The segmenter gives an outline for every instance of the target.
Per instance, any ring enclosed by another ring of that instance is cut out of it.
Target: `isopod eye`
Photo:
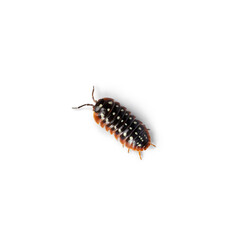
[[[99,99],[95,105],[94,107],[94,111],[97,113],[100,112],[103,107],[104,103],[105,103],[104,99]]]

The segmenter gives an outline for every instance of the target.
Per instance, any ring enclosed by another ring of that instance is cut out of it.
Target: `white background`
[[[58,1],[1,1],[0,6],[0,173],[0,240],[15,239],[83,239],[112,239],[185,239],[240,239],[240,107],[239,83],[240,77],[240,14],[239,1]],[[128,108],[151,129],[152,141],[158,148],[151,147],[143,153],[142,162],[136,152],[129,153],[112,136],[94,122],[90,107],[76,111],[70,107],[92,102],[91,91],[94,84],[96,88],[95,98],[112,97]]]

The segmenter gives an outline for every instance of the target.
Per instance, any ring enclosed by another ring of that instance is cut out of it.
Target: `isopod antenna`
[[[83,105],[76,107],[72,107],[72,109],[78,109],[85,106],[92,106],[92,107],[95,105],[91,104],[83,104]],[[97,102],[94,98],[94,85],[93,87],[92,94],[92,98],[95,103]]]
[[[95,106],[92,104],[83,104],[83,105],[76,107],[72,107],[72,109],[77,109],[81,108],[85,106]]]

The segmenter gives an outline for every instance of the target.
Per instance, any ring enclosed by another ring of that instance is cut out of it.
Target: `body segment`
[[[126,108],[122,106],[117,102],[110,98],[105,98],[98,100],[96,104],[93,108],[94,112],[94,117],[95,121],[112,134],[114,134],[115,138],[120,140],[120,142],[128,148],[133,150],[142,151],[147,149],[150,145],[151,141],[149,133],[145,126],[141,121],[137,120],[135,116],[130,113]]]

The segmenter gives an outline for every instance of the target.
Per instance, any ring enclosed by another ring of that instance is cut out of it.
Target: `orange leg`
[[[142,160],[141,153],[141,151],[139,151],[139,156],[141,161]]]
[[[130,149],[128,149],[128,154],[130,151]]]
[[[150,145],[153,145],[151,146],[157,147],[155,145],[151,143]]]

